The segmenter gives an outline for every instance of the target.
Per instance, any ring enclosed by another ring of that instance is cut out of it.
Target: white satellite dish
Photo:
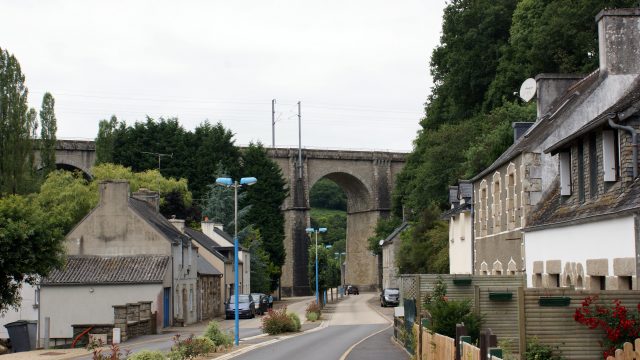
[[[536,93],[536,83],[535,79],[531,78],[527,78],[522,84],[520,90],[519,95],[525,102],[529,102],[534,96]]]
[[[380,240],[379,243],[380,247],[381,246],[384,244],[384,240]]]

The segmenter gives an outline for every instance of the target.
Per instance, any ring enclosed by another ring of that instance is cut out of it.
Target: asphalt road
[[[393,310],[389,309],[380,312],[373,310],[370,306],[377,294],[363,294],[356,296],[350,296],[330,307],[323,315],[326,323],[317,330],[283,340],[251,351],[234,358],[241,360],[267,360],[290,359],[319,360],[340,359],[344,356],[350,360],[364,359],[369,360],[383,359],[396,360],[405,360],[409,358],[406,352],[391,342],[390,338],[393,330],[388,319]]]

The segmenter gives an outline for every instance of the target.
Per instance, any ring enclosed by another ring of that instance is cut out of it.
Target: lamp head
[[[216,179],[216,183],[217,185],[226,186],[230,186],[234,183],[233,182],[231,178],[218,178]]]
[[[306,228],[305,231],[310,234],[315,232],[315,229],[313,228]]]
[[[332,247],[332,245],[331,244],[327,244],[325,247],[328,249],[331,249]]]
[[[327,228],[324,228],[322,227],[317,230],[321,233],[327,232]]]
[[[245,185],[249,186],[255,184],[257,181],[258,180],[254,177],[245,177],[240,179],[240,185]]]

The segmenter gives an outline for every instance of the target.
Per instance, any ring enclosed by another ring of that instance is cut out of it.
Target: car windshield
[[[249,303],[249,295],[239,295],[239,303]],[[230,304],[234,304],[235,302],[235,296],[231,296],[230,300],[229,301]]]
[[[399,289],[385,289],[385,294],[390,295],[398,295],[399,293]]]

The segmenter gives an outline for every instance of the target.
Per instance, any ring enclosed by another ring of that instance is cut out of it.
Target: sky
[[[275,146],[298,147],[297,101],[301,102],[302,146],[308,148],[410,151],[424,111],[424,103],[432,86],[429,70],[429,56],[439,41],[444,0],[332,0],[138,1],[70,1],[0,0],[0,46],[16,56],[26,77],[30,106],[39,110],[44,92],[51,92],[56,100],[57,138],[94,139],[97,133],[99,120],[115,116],[129,124],[150,118],[177,117],[185,129],[192,130],[203,121],[220,122],[234,133],[237,145],[260,141],[266,146],[272,146],[272,99],[276,99],[275,112]]]

